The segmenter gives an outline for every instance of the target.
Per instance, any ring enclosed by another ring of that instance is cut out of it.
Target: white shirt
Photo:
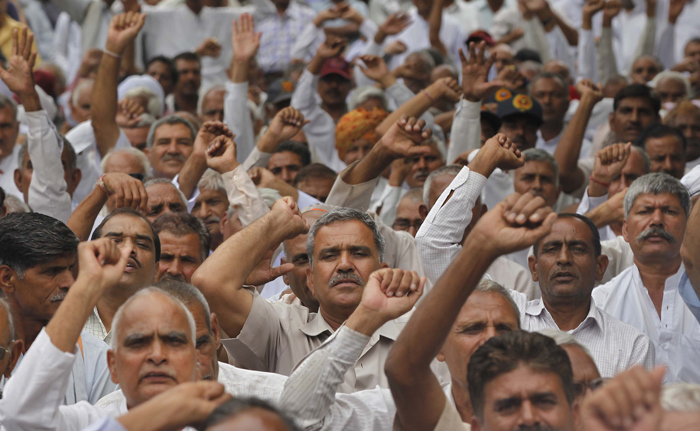
[[[654,351],[649,338],[637,329],[620,321],[602,310],[591,300],[589,313],[577,328],[567,332],[590,351],[602,377],[611,378],[621,372],[639,364],[650,370],[654,365]],[[521,326],[523,330],[534,332],[547,328],[560,329],[540,298],[529,302],[522,293],[511,291],[511,295],[521,312]]]
[[[606,193],[605,195],[597,197],[590,197],[588,193],[589,188],[587,187],[577,209],[576,213],[580,215],[584,215],[595,208],[607,201],[609,195]],[[614,239],[617,235],[612,230],[609,226],[605,226],[599,229],[600,240],[603,241]]]
[[[20,201],[24,202],[24,197],[20,190],[17,187],[14,181],[14,172],[18,167],[18,154],[21,148],[21,145],[15,145],[12,149],[12,153],[0,160],[0,185],[7,195],[12,195],[17,197]]]
[[[638,267],[634,265],[606,284],[593,289],[593,297],[597,305],[613,316],[637,328],[647,335],[654,344],[656,352],[656,362],[667,366],[666,382],[681,382],[700,383],[700,324],[684,301],[680,293],[679,286],[686,271],[682,265],[677,273],[666,280],[665,284],[660,317],[642,281]]]
[[[543,149],[552,155],[554,155],[556,148],[560,141],[566,127],[566,123],[559,134],[549,140],[545,140],[542,135],[541,130],[538,129],[537,133],[537,137],[536,148]],[[579,158],[588,157],[591,151],[592,144],[589,140],[584,138],[581,147]]]

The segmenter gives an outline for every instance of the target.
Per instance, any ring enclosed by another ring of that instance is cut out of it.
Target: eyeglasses
[[[412,222],[406,219],[397,219],[392,225],[393,230],[407,231],[411,227],[415,227],[416,231],[419,230],[422,224],[423,220],[417,219]]]
[[[586,391],[589,390],[594,391],[600,388],[606,384],[610,379],[608,378],[599,378],[586,382],[573,382],[575,396],[578,397],[585,395]]]

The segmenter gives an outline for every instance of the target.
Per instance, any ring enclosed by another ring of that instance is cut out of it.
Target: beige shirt
[[[249,369],[276,373],[289,376],[299,362],[329,338],[333,331],[320,314],[311,312],[306,307],[278,302],[268,302],[255,291],[251,311],[238,337],[234,339],[224,339],[222,342],[228,353],[240,366]],[[409,313],[397,319],[386,323],[372,336],[354,366],[346,373],[344,383],[338,388],[338,392],[347,393],[374,388],[378,385],[383,388],[388,388],[388,382],[384,373],[384,365],[391,347],[411,315]]]
[[[446,399],[445,407],[437,424],[433,431],[471,431],[471,425],[462,421],[462,419],[453,403]]]

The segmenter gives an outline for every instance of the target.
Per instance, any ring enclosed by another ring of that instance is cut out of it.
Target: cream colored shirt
[[[224,339],[222,342],[228,353],[240,366],[248,369],[271,372],[289,376],[299,362],[306,356],[326,341],[334,333],[330,326],[320,314],[311,312],[306,307],[278,302],[273,303],[266,300],[254,291],[253,303],[248,317],[238,337],[234,339]],[[348,393],[377,387],[388,388],[388,382],[384,373],[384,363],[391,347],[411,315],[409,313],[397,319],[386,323],[371,337],[354,366],[346,373],[344,383],[338,388],[338,392]]]
[[[446,399],[445,407],[437,424],[433,431],[471,431],[471,425],[462,421],[462,419],[453,403]]]

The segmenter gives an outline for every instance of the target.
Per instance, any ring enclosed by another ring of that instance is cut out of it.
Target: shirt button
[[[236,180],[240,179],[239,178],[239,176],[238,175],[234,175],[233,179]]]

